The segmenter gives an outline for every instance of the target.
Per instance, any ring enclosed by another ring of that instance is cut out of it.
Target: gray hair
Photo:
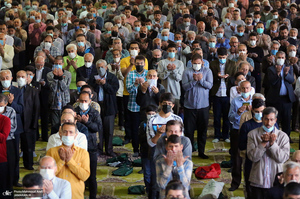
[[[107,62],[103,59],[99,59],[96,63],[96,67],[98,64],[104,63],[105,65],[106,66],[107,66]]]
[[[106,29],[110,27],[110,29],[113,25],[114,24],[110,22],[106,22],[104,25],[105,30]]]
[[[74,44],[70,44],[66,46],[66,50],[68,51],[68,49],[72,47],[76,50],[77,50],[77,46]]]
[[[265,101],[265,96],[263,94],[259,93],[255,93],[252,97],[252,99],[263,99],[261,100]]]
[[[297,35],[298,33],[298,29],[296,28],[291,28],[290,31],[292,30],[296,31]]]
[[[238,66],[238,70],[239,69],[243,66],[241,65],[247,64],[250,70],[250,66],[249,62],[245,61],[241,61]]]
[[[121,16],[115,16],[113,19],[113,21],[117,20],[121,20]]]
[[[162,53],[160,49],[154,49],[152,52],[152,54],[156,52],[158,52]]]
[[[210,39],[216,39],[216,36],[211,35],[209,38]]]
[[[274,113],[276,118],[277,118],[278,114],[278,112],[276,108],[272,107],[266,107],[263,111],[263,117],[266,115],[268,115],[272,113]]]
[[[279,45],[279,49],[281,45],[277,40],[275,40],[271,42],[271,46],[273,46],[275,44]]]
[[[286,162],[283,166],[283,174],[285,175],[288,169],[292,169],[298,167],[299,171],[300,169],[300,164],[293,161],[290,161]]]
[[[162,34],[166,32],[168,35],[169,33],[169,29],[164,29],[161,31],[161,35]]]
[[[192,35],[196,36],[196,33],[193,31],[189,31],[188,30],[187,35],[194,34]]]
[[[42,58],[45,62],[45,57],[41,56],[37,56],[35,59],[35,63],[36,62],[38,58]]]

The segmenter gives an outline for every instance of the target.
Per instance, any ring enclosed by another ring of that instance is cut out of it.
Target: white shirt
[[[237,90],[237,86],[234,86],[230,88],[230,104],[232,100],[236,97],[240,96],[242,95],[238,93]],[[255,88],[251,87],[252,88],[250,92],[251,97],[252,99],[252,97],[255,93]]]
[[[57,133],[50,136],[47,144],[46,151],[47,151],[51,148],[56,147],[62,145],[62,142],[58,131]],[[78,133],[74,142],[75,146],[77,146],[86,150],[87,150],[87,140],[86,135],[77,131]]]
[[[42,73],[44,68],[40,69],[42,70],[36,70],[36,81],[39,82],[42,78]]]
[[[6,44],[12,46],[14,45],[14,41],[13,37],[9,36],[10,35],[5,35],[6,40],[5,43]]]
[[[43,199],[70,199],[72,198],[71,183],[66,180],[56,177],[55,177],[51,180],[53,184],[53,189],[49,194],[45,194],[43,197]]]

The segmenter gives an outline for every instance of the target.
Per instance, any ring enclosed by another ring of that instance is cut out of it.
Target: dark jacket
[[[24,106],[23,95],[20,89],[16,87],[11,85],[10,89],[10,93],[14,95],[14,99],[12,103],[10,105],[8,102],[8,106],[12,107],[16,112],[17,120],[17,128],[14,134],[19,134],[23,132],[23,125],[22,121],[21,116],[22,115],[24,110]],[[1,93],[3,89],[2,85],[1,84],[0,87]]]
[[[287,94],[289,98],[290,102],[294,102],[296,100],[293,89],[292,84],[294,82],[293,67],[290,67],[290,69],[287,75],[283,77],[279,76],[278,76],[276,71],[275,66],[272,66],[268,68],[268,78],[270,86],[270,88],[267,94],[266,98],[266,102],[274,104],[275,103],[281,103],[280,93],[280,89],[282,84],[282,78],[284,78],[284,83],[286,87],[287,91]]]
[[[33,130],[37,130],[38,126],[38,120],[40,108],[39,91],[35,88],[32,87],[28,85],[25,86],[27,87],[24,87],[21,89],[23,93],[24,109],[24,111],[22,115],[22,119],[24,126],[24,132],[32,132]]]
[[[232,76],[228,78],[227,85],[227,92],[226,90],[227,96],[230,96],[230,91],[231,87],[235,86],[235,80],[234,76]],[[246,75],[246,80],[250,82],[252,87],[256,89],[256,85],[255,78],[249,75]]]
[[[88,82],[92,75],[98,72],[97,71],[97,70],[95,65],[93,63],[91,67],[92,69],[90,76],[89,77],[86,72],[86,68],[85,66],[79,67],[77,70],[76,81],[77,83],[78,78],[82,77],[85,78],[85,81]]]
[[[37,88],[39,89],[40,95],[40,104],[49,104],[48,102],[50,91],[50,85],[47,79],[47,74],[52,71],[50,68],[46,67],[44,67],[42,74],[42,79],[46,82],[45,86],[40,85],[40,83],[38,82],[36,82],[36,75],[34,76],[32,81],[32,85]],[[36,71],[35,73],[36,74]]]
[[[93,152],[97,151],[97,138],[96,133],[98,132],[102,132],[103,130],[102,121],[99,112],[90,106],[90,109],[87,114],[88,114],[89,118],[87,123],[83,125],[85,125],[88,129],[88,133],[89,133],[87,140],[88,140],[88,150],[89,152]],[[80,115],[80,110],[82,110],[78,107],[76,107],[75,110],[76,114]]]
[[[69,23],[68,24],[67,31],[69,31],[74,28],[73,24]],[[58,24],[54,27],[57,28],[60,32],[61,30],[61,26],[62,28],[61,24]]]
[[[116,94],[119,88],[119,81],[116,76],[109,72],[107,72],[106,82],[103,86],[103,99],[103,105],[101,108],[101,115],[103,116],[107,116],[116,115],[117,111],[117,105],[116,98]],[[99,95],[99,91],[100,85],[96,84],[96,82],[94,76],[99,74],[95,73],[97,74],[92,74],[92,77],[89,82],[89,85],[92,85],[97,95]]]
[[[221,78],[218,77],[218,73],[220,72],[220,65],[219,60],[215,60],[210,63],[210,68],[213,74],[213,86],[210,91],[210,96],[215,96],[219,89],[221,82]],[[229,77],[225,79],[225,82],[226,84],[230,76],[234,76],[234,73],[235,75],[237,69],[236,64],[237,63],[231,60],[227,59],[226,63],[225,64],[225,74],[229,74]]]

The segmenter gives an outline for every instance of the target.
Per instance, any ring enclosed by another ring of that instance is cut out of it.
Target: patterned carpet
[[[112,171],[116,169],[105,165],[107,157],[103,155],[98,158],[97,178],[98,184],[98,198],[103,198],[141,199],[147,198],[146,195],[128,195],[128,187],[134,185],[143,185],[143,175],[138,173],[141,169],[141,167],[134,167],[133,173],[125,177],[120,177],[112,176]],[[208,137],[206,145],[206,153],[210,159],[204,160],[197,157],[197,152],[194,152],[192,159],[194,163],[194,168],[201,166],[211,165],[213,163],[220,163],[225,160],[228,161],[230,158],[228,151],[230,147],[230,144],[224,142],[212,143],[213,137],[213,126],[212,115],[209,124]],[[215,179],[216,181],[220,181],[225,183],[223,194],[228,198],[240,196],[244,197],[243,188],[243,181],[238,190],[229,193],[228,189],[230,186],[231,178],[231,174],[227,172],[229,170],[223,168],[219,179]],[[197,198],[201,193],[204,186],[210,180],[197,180],[193,173],[191,185],[191,194],[192,198]],[[34,172],[38,172],[38,160],[45,155],[46,142],[38,141],[36,143],[36,152],[37,156],[35,159]],[[117,153],[127,153],[132,160],[137,159],[132,157],[132,147],[130,142],[129,145],[114,147],[114,151]],[[292,132],[291,137],[294,142],[290,148],[298,149],[299,135],[300,133]],[[21,157],[20,162],[20,182],[27,173],[33,172],[24,169]],[[114,135],[123,138],[124,136],[124,132],[119,130],[115,130]],[[88,191],[85,192],[86,198],[88,198]],[[115,129],[119,129],[116,125]]]

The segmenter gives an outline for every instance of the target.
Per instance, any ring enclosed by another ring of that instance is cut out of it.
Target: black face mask
[[[113,30],[111,34],[112,36],[113,37],[117,37],[118,36],[118,32],[114,31]]]
[[[139,73],[143,71],[144,67],[143,65],[136,65],[135,68],[136,66],[136,71]]]
[[[170,105],[162,105],[162,111],[166,114],[167,114],[172,111],[172,106]]]
[[[162,48],[158,45],[154,45],[153,48],[156,49],[160,49]]]
[[[140,33],[140,38],[146,38],[146,33]]]
[[[208,13],[208,16],[213,16],[213,13]]]
[[[155,62],[158,62],[162,59],[160,58],[153,58],[154,63]]]
[[[91,25],[90,28],[90,30],[95,30],[95,25]]]

